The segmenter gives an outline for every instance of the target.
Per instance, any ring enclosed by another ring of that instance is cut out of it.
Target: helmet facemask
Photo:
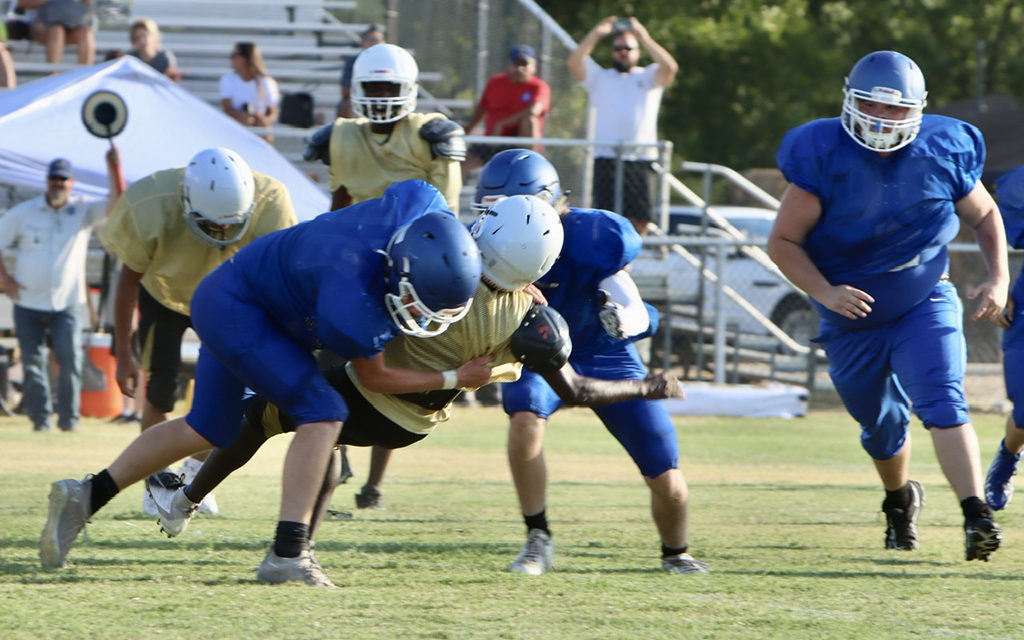
[[[918,134],[921,124],[925,100],[903,98],[898,90],[882,87],[875,87],[869,92],[851,88],[846,90],[841,120],[844,128],[858,144],[870,150],[891,152],[910,144]],[[868,114],[861,110],[859,103],[864,100],[909,108],[906,117],[898,120],[882,118]]]
[[[388,123],[395,122],[404,118],[415,110],[416,104],[416,83],[396,83],[379,81],[367,82],[354,82],[352,89],[352,103],[357,114],[375,123]],[[382,92],[376,85],[383,85],[394,88],[388,91],[392,95],[378,95]]]

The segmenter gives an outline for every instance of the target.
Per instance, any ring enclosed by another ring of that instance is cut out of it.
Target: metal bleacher
[[[324,119],[332,118],[340,96],[340,75],[346,59],[359,53],[360,34],[369,25],[344,19],[358,7],[356,0],[287,0],[271,3],[254,0],[108,0],[99,4],[100,27],[96,30],[96,61],[102,61],[108,52],[130,50],[129,27],[134,18],[144,16],[155,20],[160,27],[164,47],[174,52],[183,73],[181,85],[214,106],[219,106],[219,78],[230,70],[229,55],[236,41],[251,41],[259,44],[269,72],[277,81],[282,93],[306,92],[312,95],[318,117]],[[74,45],[67,47],[60,63],[46,63],[43,45],[25,40],[9,42],[16,64],[20,84],[39,77],[76,68]],[[420,83],[436,82],[442,76],[439,72],[422,71]],[[467,105],[437,99],[434,106],[463,108]]]

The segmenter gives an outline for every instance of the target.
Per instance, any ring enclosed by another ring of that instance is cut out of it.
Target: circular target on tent
[[[86,128],[92,135],[106,139],[112,138],[122,132],[127,122],[127,107],[122,97],[112,91],[100,90],[89,95],[84,102],[82,108],[82,119]]]

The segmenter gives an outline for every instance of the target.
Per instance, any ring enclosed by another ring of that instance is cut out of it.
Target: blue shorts
[[[1006,389],[1009,398],[1013,403],[1012,419],[1017,427],[1024,427],[1024,279],[1018,275],[1017,283],[1012,292],[1012,298],[1014,305],[1014,314],[1011,325],[1003,334],[1002,347],[1004,355],[1003,362],[1003,370]]]
[[[654,478],[670,469],[678,467],[678,443],[675,428],[663,402],[640,399],[592,408],[609,431],[627,451],[645,477]],[[562,406],[562,401],[539,374],[524,370],[520,380],[502,385],[503,406],[508,415],[525,410],[546,419]],[[637,354],[635,346],[631,343],[605,353],[578,359],[570,358],[569,364],[581,375],[608,380],[641,379],[646,376],[646,370]]]
[[[239,435],[244,393],[247,387],[275,404],[298,424],[323,421],[343,421],[347,416],[347,408],[339,393],[324,378],[312,353],[296,339],[281,329],[258,303],[236,281],[227,264],[213,272],[202,281],[192,298],[192,323],[202,342],[196,369],[194,401],[186,421],[197,432],[219,448],[231,444]]]
[[[950,428],[969,422],[968,407],[964,394],[963,383],[966,367],[966,350],[962,327],[962,306],[953,284],[944,281],[937,284],[929,296],[905,315],[882,326],[856,331],[845,331],[824,322],[822,334],[818,339],[828,355],[830,374],[837,391],[851,415],[860,423],[862,429],[861,442],[865,450],[876,460],[889,459],[899,451],[905,442],[911,407],[927,428]]]

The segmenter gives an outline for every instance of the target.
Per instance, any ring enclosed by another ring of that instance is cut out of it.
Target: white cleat
[[[509,572],[523,573],[529,575],[541,575],[553,568],[553,560],[554,544],[549,535],[540,529],[530,529],[526,542],[516,558],[508,568]]]

